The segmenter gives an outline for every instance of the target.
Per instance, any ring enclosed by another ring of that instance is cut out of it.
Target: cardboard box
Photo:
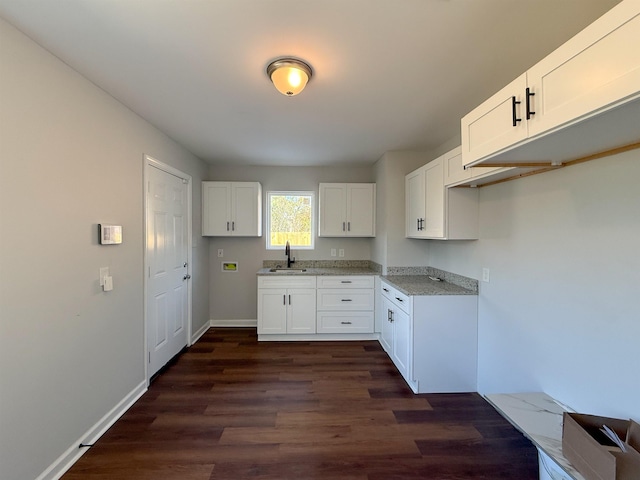
[[[562,447],[563,454],[580,473],[588,480],[640,480],[640,425],[632,420],[627,420],[564,412]],[[627,446],[627,453],[623,452],[599,430],[604,424],[613,430]]]

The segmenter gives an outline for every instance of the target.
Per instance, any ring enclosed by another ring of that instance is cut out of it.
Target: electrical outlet
[[[490,269],[485,267],[482,270],[482,281],[487,283],[490,282]]]
[[[218,257],[221,258],[223,257],[223,249],[218,249],[217,254]]]
[[[335,248],[331,248],[330,255],[331,253],[331,257],[336,257],[336,250]]]
[[[345,256],[345,252],[344,249],[339,249],[339,257],[343,257]]]

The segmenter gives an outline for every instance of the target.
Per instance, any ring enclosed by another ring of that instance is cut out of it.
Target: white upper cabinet
[[[463,161],[466,166],[475,160],[485,157],[494,152],[499,151],[528,137],[528,123],[522,121],[522,96],[526,90],[526,72],[488,99],[462,119],[462,145]]]
[[[640,140],[640,47],[640,3],[636,0],[623,1],[464,117],[461,122],[464,166],[481,163],[497,164],[560,163],[635,143]]]
[[[203,217],[202,235],[207,236],[262,236],[262,190],[259,182],[227,182],[207,181],[202,183],[203,209]]]
[[[445,168],[450,164],[460,163],[461,149],[458,147],[405,176],[405,215],[406,237],[411,238],[438,239],[477,239],[478,231],[478,194],[477,189],[467,188],[445,188]]]
[[[406,217],[405,221],[406,233],[406,237],[413,238],[424,238],[425,236],[422,226],[425,218],[425,209],[426,205],[425,196],[425,191],[424,168],[420,168],[405,176],[405,213]]]
[[[319,237],[341,237],[345,236],[358,237],[375,237],[375,184],[369,183],[320,183],[319,188]]]

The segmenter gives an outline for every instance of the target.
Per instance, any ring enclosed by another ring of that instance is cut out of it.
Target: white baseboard
[[[257,319],[231,319],[227,320],[221,319],[211,319],[210,322],[211,327],[232,327],[257,328]]]
[[[195,344],[202,336],[211,327],[210,322],[206,322],[198,331],[192,334],[191,341],[191,345]]]
[[[75,442],[55,461],[35,480],[59,480],[63,475],[89,448],[79,448],[79,444],[93,444],[147,391],[147,382],[143,381],[124,398],[110,411]]]

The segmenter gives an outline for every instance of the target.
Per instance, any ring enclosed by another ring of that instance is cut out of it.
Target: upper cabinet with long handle
[[[376,191],[374,183],[319,183],[319,237],[375,237],[375,197]]]
[[[593,154],[640,142],[640,46],[640,3],[636,0],[624,0],[615,7],[468,114],[461,121],[463,165],[493,164],[498,165],[556,164]]]
[[[262,190],[259,182],[228,182],[206,181],[202,183],[203,211],[202,218],[203,222],[202,231],[203,236],[254,236],[258,237],[262,235]]]

